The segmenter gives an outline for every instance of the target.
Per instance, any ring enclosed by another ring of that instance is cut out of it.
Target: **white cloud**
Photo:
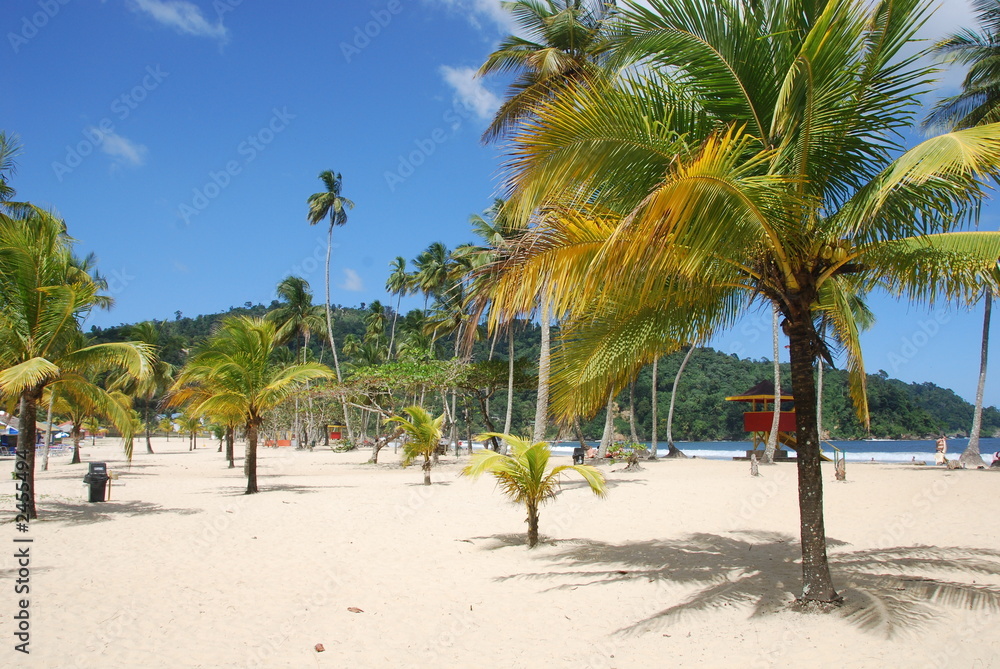
[[[338,288],[349,291],[359,292],[364,290],[363,282],[357,272],[348,268],[343,269],[344,275],[344,281],[337,286]]]
[[[119,164],[135,167],[143,165],[148,151],[147,147],[136,143],[118,134],[112,132],[103,134],[100,147],[103,152],[111,157]],[[102,134],[95,128],[89,128],[88,132]]]
[[[212,38],[224,41],[228,38],[228,31],[222,24],[221,17],[214,24],[209,22],[204,16],[198,6],[185,0],[132,0],[133,9],[144,13],[159,23],[173,28],[179,32],[186,34]]]
[[[482,79],[476,78],[476,69],[467,67],[455,68],[448,66],[441,66],[440,72],[447,83],[454,89],[456,99],[467,108],[473,111],[482,119],[487,120],[491,119],[501,104],[500,98],[484,86]]]
[[[491,27],[503,34],[508,34],[514,31],[515,25],[509,12],[503,9],[501,0],[425,0],[433,5],[444,7],[451,11],[464,15],[474,27],[480,30],[485,30],[484,21]]]

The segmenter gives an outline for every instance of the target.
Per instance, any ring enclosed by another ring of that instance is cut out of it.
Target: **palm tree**
[[[301,277],[289,276],[279,282],[275,293],[284,301],[265,315],[265,319],[273,321],[278,325],[278,337],[284,341],[289,341],[296,336],[302,336],[301,362],[306,362],[312,333],[323,331],[325,325],[321,308],[311,302],[313,298],[309,283]],[[297,437],[301,438],[299,418],[299,398],[295,396],[294,431]],[[310,411],[307,417],[307,435],[312,432],[311,397],[310,399]]]
[[[928,125],[941,124],[963,129],[1000,120],[1000,74],[995,67],[1000,54],[1000,0],[973,0],[980,29],[979,33],[969,29],[948,36],[932,49],[945,60],[954,63],[969,65],[969,69],[960,92],[938,104],[927,121]],[[981,349],[981,361],[972,427],[968,444],[960,457],[960,462],[967,467],[984,466],[979,444],[981,428],[984,389],[987,366],[992,294],[988,289],[984,294],[984,322]]]
[[[325,268],[325,312],[328,338],[334,360],[337,382],[342,384],[342,379],[332,325],[330,294],[330,259],[332,247],[332,236],[334,227],[346,225],[347,219],[347,210],[354,208],[354,202],[342,195],[342,175],[326,169],[318,175],[324,186],[324,191],[315,193],[308,198],[309,211],[308,218],[310,225],[314,225],[327,218],[329,222]],[[342,407],[349,440],[354,441],[351,423],[347,407],[346,398],[342,398]]]
[[[556,365],[554,407],[562,419],[594,411],[648,362],[688,341],[706,339],[760,302],[777,304],[789,345],[792,385],[795,389],[803,601],[839,602],[827,561],[814,376],[814,360],[827,352],[826,336],[813,322],[824,315],[846,356],[852,396],[862,420],[867,421],[864,375],[856,322],[848,305],[850,296],[878,289],[916,301],[973,300],[987,286],[994,288],[1000,233],[963,231],[982,196],[985,181],[1000,172],[1000,127],[993,125],[946,133],[901,153],[890,138],[913,120],[916,93],[930,73],[916,58],[899,55],[928,11],[923,0],[760,1],[652,0],[623,10],[615,57],[629,67],[617,86],[577,88],[538,108],[532,126],[523,128],[511,144],[508,211],[531,226],[493,271],[501,273],[490,318],[502,321],[532,310],[540,294],[565,320]]]
[[[774,392],[774,398],[771,428],[768,437],[762,463],[767,464],[774,464],[774,456],[777,448],[781,411],[781,390],[780,367],[779,312],[776,305],[772,303],[772,333]]]
[[[506,455],[487,449],[474,453],[470,464],[463,469],[463,474],[474,479],[485,473],[490,473],[496,478],[498,486],[503,494],[516,503],[523,503],[527,509],[528,539],[528,549],[536,547],[539,540],[538,527],[540,506],[546,501],[554,499],[559,490],[560,480],[564,472],[574,471],[582,477],[596,496],[603,498],[606,494],[605,478],[597,468],[589,465],[562,465],[549,469],[548,464],[551,452],[548,443],[543,441],[533,442],[507,434],[487,433],[476,438],[481,440],[493,437],[501,438],[512,447],[512,455]]]
[[[144,342],[154,354],[148,376],[141,380],[135,379],[126,374],[118,373],[108,386],[114,390],[120,390],[142,403],[142,419],[144,427],[147,453],[152,455],[151,431],[154,426],[155,416],[151,413],[157,402],[156,398],[161,397],[172,384],[175,367],[161,358],[162,342],[161,327],[154,321],[145,321],[129,328],[129,336],[136,341]]]
[[[37,405],[46,387],[59,379],[73,375],[92,378],[106,371],[122,370],[141,380],[150,373],[151,350],[140,341],[88,345],[82,341],[78,320],[93,307],[110,304],[110,299],[100,294],[100,283],[80,267],[82,262],[72,255],[72,242],[62,221],[50,215],[34,213],[24,217],[0,217],[0,380],[0,392],[6,401],[19,403],[18,419],[22,428],[18,442],[18,468],[27,484],[22,513],[31,519],[36,518],[34,474]],[[132,451],[131,431],[125,431],[125,453],[130,460]]]
[[[188,361],[174,384],[172,401],[176,403],[190,402],[189,413],[213,417],[227,424],[238,419],[245,430],[247,442],[246,453],[247,494],[257,493],[256,456],[259,429],[267,412],[273,409],[309,380],[334,377],[334,372],[324,365],[311,362],[287,365],[274,365],[274,353],[280,344],[277,329],[273,322],[247,317],[227,318],[216,333]]]
[[[394,261],[390,263],[390,268],[391,272],[386,283],[386,291],[397,297],[397,305],[393,317],[389,346],[389,352],[390,358],[393,354],[395,342],[396,325],[402,296],[409,293],[413,284],[413,278],[406,270],[406,260],[401,256],[397,256]]]
[[[927,126],[942,125],[946,127],[969,128],[978,125],[1000,121],[1000,73],[996,66],[1000,51],[1000,2],[996,0],[972,0],[980,31],[967,28],[952,34],[935,44],[932,50],[946,62],[969,66],[960,92],[939,102],[925,122]]]
[[[502,138],[530,116],[535,106],[556,96],[570,85],[591,85],[602,73],[596,63],[609,45],[602,34],[604,25],[611,15],[615,3],[596,0],[519,0],[504,3],[504,7],[510,12],[525,37],[512,35],[504,39],[481,67],[478,74],[482,76],[497,73],[515,73],[516,78],[509,88],[507,97],[483,136],[484,141],[494,141]]]
[[[189,412],[175,419],[182,431],[186,431],[189,436],[189,451],[196,449],[196,441],[197,433],[201,430],[202,426],[201,417]]]
[[[686,456],[681,450],[676,447],[673,441],[673,436],[672,427],[679,382],[684,370],[694,351],[696,345],[692,344],[689,347],[680,364],[671,389],[671,394],[667,420],[667,433],[668,453],[666,457],[679,458],[685,458]],[[655,403],[655,373],[654,371],[654,400]],[[657,361],[654,359],[654,370],[656,366]],[[653,451],[655,454],[655,441]]]
[[[66,373],[59,380],[49,384],[43,396],[43,401],[51,400],[54,411],[66,417],[73,424],[70,433],[73,443],[73,453],[70,464],[80,464],[80,443],[84,428],[91,432],[92,438],[100,429],[99,416],[104,418],[124,435],[133,434],[132,415],[129,396],[119,392],[109,392],[97,385],[84,374],[74,373]]]
[[[402,463],[406,467],[419,457],[423,458],[422,468],[424,476],[424,485],[431,485],[430,475],[432,464],[432,458],[438,447],[442,434],[442,425],[444,421],[444,414],[434,418],[421,406],[415,405],[404,409],[405,413],[409,416],[409,420],[400,416],[394,416],[385,420],[386,423],[399,423],[407,436],[407,440],[404,444],[404,457]]]

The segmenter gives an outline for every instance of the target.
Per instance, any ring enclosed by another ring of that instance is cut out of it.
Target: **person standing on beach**
[[[941,434],[936,442],[935,465],[947,464],[946,452],[947,454],[947,442],[944,434]]]

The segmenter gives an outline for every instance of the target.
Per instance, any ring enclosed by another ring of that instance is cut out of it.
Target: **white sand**
[[[763,478],[752,479],[745,463],[697,460],[652,462],[639,474],[609,473],[610,496],[602,502],[572,482],[541,514],[542,547],[524,549],[524,511],[502,499],[489,478],[474,482],[460,477],[452,455],[433,472],[434,486],[423,487],[420,469],[364,465],[370,451],[336,454],[328,450],[260,449],[259,495],[245,496],[242,468],[228,470],[214,443],[188,453],[186,441],[157,439],[151,456],[138,443],[132,469],[125,471],[116,442],[84,448],[84,464],[71,466],[62,455],[37,480],[40,519],[31,524],[31,655],[14,652],[14,550],[4,550],[0,604],[0,666],[68,667],[735,667],[1000,667],[999,616],[982,601],[965,602],[962,593],[986,584],[1000,594],[1000,535],[990,512],[1000,490],[1000,471],[958,471],[903,465],[848,465],[848,483],[834,483],[832,468],[825,468],[826,516],[835,582],[860,613],[798,613],[786,607],[800,587],[794,464],[762,468]],[[84,502],[82,478],[89,460],[105,460],[122,474],[106,504]],[[929,603],[935,577],[959,585]],[[12,509],[13,482],[0,500]],[[7,547],[18,533],[6,522]],[[397,462],[390,447],[381,459]]]

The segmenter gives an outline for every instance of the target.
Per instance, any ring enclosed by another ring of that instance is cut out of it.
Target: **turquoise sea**
[[[935,444],[933,440],[897,440],[841,441],[824,442],[823,450],[829,455],[833,453],[832,444],[843,451],[848,462],[904,463],[916,460],[934,464]],[[689,456],[710,459],[728,460],[736,456],[744,456],[752,443],[745,441],[692,442],[675,441],[675,446]],[[980,450],[987,465],[993,460],[993,454],[1000,450],[1000,438],[980,438]],[[956,459],[967,446],[967,438],[948,439],[948,459]],[[566,442],[553,443],[553,454],[570,455],[579,442]],[[667,443],[660,441],[656,452],[661,456],[667,454]],[[651,442],[642,442],[648,449]],[[587,442],[596,447],[599,442]],[[794,457],[794,452],[789,452],[790,456]]]

